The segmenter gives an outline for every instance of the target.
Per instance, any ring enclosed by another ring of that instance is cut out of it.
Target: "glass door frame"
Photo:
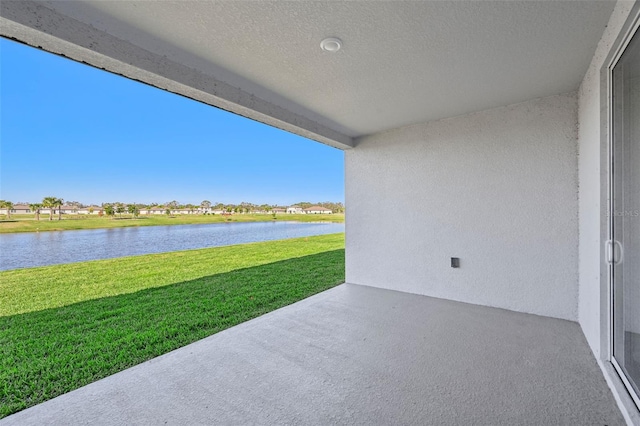
[[[614,356],[615,323],[614,318],[614,272],[617,243],[614,239],[615,208],[614,203],[614,129],[615,93],[613,70],[618,63],[634,36],[640,37],[640,16],[636,16],[634,21],[608,66],[607,72],[608,100],[608,115],[607,119],[608,125],[608,169],[607,173],[608,177],[607,230],[607,239],[605,249],[605,263],[608,269],[608,321],[609,325],[608,336],[608,360],[624,385],[626,390],[638,409],[640,410],[640,396],[635,391],[626,375]]]

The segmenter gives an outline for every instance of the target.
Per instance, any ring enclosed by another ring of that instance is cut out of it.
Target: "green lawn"
[[[112,218],[84,215],[63,215],[59,222],[56,215],[51,222],[48,215],[42,215],[39,221],[35,220],[34,215],[12,215],[11,219],[7,219],[5,215],[0,215],[0,233],[31,232],[68,230],[126,227],[168,225],[199,224],[229,222],[252,222],[277,220],[282,221],[317,222],[344,222],[344,214],[311,214],[307,215],[279,214],[275,218],[270,214],[235,214],[230,216],[193,214],[195,215],[178,215],[174,216],[158,215],[141,216],[135,219],[128,215]]]
[[[82,386],[227,328],[330,288],[344,281],[344,233],[323,236],[123,258],[0,272],[0,418]]]

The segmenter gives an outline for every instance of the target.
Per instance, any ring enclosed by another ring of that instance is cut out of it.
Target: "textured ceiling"
[[[415,123],[433,120],[577,89],[614,6],[614,2],[596,1],[488,2],[389,2],[259,2],[255,1],[159,2],[55,2],[43,3],[48,7],[156,54],[192,68],[287,110],[308,118],[348,136],[356,137]],[[335,54],[322,51],[319,46],[321,40],[329,35],[343,39],[343,49]]]

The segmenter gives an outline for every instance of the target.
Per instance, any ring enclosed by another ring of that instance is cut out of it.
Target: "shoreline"
[[[101,229],[148,226],[161,226],[232,223],[284,221],[327,223],[344,223],[345,213],[337,213],[335,214],[283,214],[275,216],[262,214],[237,214],[229,216],[217,215],[151,216],[144,216],[135,218],[129,217],[114,218],[100,217],[75,217],[68,216],[59,221],[55,219],[49,222],[48,217],[41,218],[38,222],[32,215],[18,215],[10,220],[0,220],[0,234],[23,233],[34,233],[56,231]]]

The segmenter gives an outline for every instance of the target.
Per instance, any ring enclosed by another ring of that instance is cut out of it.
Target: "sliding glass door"
[[[607,248],[608,260],[610,264],[612,324],[612,362],[625,383],[636,404],[640,403],[640,318],[640,31],[631,40],[615,65],[611,76],[613,90],[612,97],[613,129],[611,151],[611,185],[610,226],[611,239]]]

